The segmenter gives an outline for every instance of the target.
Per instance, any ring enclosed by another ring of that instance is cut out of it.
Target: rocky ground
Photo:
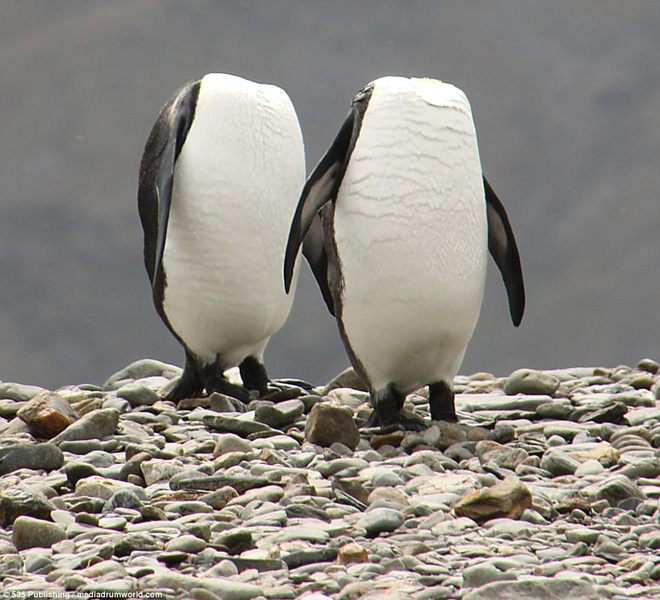
[[[366,394],[349,371],[321,389],[294,381],[277,381],[279,391],[246,407],[221,394],[174,403],[162,401],[157,393],[180,373],[178,368],[151,360],[138,361],[111,377],[102,387],[79,385],[52,391],[11,383],[0,384],[0,578],[5,592],[72,592],[68,597],[93,597],[93,592],[159,591],[164,598],[227,599],[424,599],[507,600],[660,598],[660,378],[658,363],[645,359],[635,367],[577,368],[541,372],[521,370],[503,378],[481,373],[455,380],[460,424],[430,423],[424,391],[408,397],[406,409],[428,419],[426,431],[384,434],[357,430],[369,414]]]

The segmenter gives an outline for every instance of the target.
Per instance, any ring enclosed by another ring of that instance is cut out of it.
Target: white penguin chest
[[[164,308],[173,327],[193,351],[201,355],[243,353],[262,345],[282,325],[290,310],[293,294],[286,295],[282,284],[283,247],[305,173],[302,138],[294,109],[285,93],[275,88],[267,93],[262,90],[237,88],[228,92],[226,84],[216,93],[204,78],[194,120],[176,164],[170,216],[163,262],[167,278],[164,299]]]
[[[408,98],[405,112],[394,94],[380,96],[377,83],[362,124],[362,128],[339,191],[334,218],[335,236],[343,278],[342,318],[351,346],[376,385],[398,380],[402,387],[417,387],[434,380],[454,377],[474,328],[480,308],[486,271],[487,229],[483,184],[475,134],[467,99],[461,94],[450,95],[440,106],[421,97]]]

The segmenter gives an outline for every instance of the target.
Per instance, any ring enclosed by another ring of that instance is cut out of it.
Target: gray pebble
[[[375,537],[385,532],[392,532],[402,525],[404,521],[404,517],[399,511],[388,508],[375,508],[365,513],[357,522],[358,526],[365,529],[369,537]]]
[[[63,453],[54,443],[48,442],[49,443],[31,444],[26,444],[22,443],[10,445],[0,449],[0,476],[20,469],[42,469],[48,471],[58,469],[63,465],[64,461]]]
[[[535,394],[553,396],[558,390],[560,383],[559,379],[553,375],[529,369],[519,369],[510,374],[506,382],[504,388],[504,392],[508,395],[514,395],[518,394],[533,395]]]

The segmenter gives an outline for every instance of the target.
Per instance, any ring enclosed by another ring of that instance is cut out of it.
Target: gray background
[[[141,256],[141,236],[136,207],[137,169],[144,142],[160,107],[181,83],[210,71],[224,71],[283,86],[293,99],[303,128],[309,171],[333,139],[354,93],[370,80],[388,74],[431,76],[459,85],[471,98],[485,171],[510,214],[522,255],[528,295],[527,313],[518,331],[510,323],[504,288],[492,260],[481,319],[463,365],[464,374],[482,369],[503,375],[520,366],[545,367],[630,364],[647,355],[659,359],[660,223],[660,7],[657,0],[593,0],[542,2],[537,0],[375,1],[280,0],[276,2],[120,0],[4,0],[0,14],[0,379],[52,386],[100,381],[137,358],[152,357],[182,365],[182,351],[155,314]],[[320,384],[348,364],[337,333],[305,266],[289,321],[271,343],[265,357],[272,376],[300,376]]]

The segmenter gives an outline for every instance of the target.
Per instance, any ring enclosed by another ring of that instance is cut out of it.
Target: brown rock
[[[22,550],[37,547],[49,548],[54,544],[68,538],[64,528],[60,525],[50,522],[26,516],[18,516],[13,523],[12,542],[18,550]]]
[[[376,434],[371,437],[370,442],[372,447],[377,450],[383,446],[388,445],[394,447],[399,447],[406,435],[406,431],[395,431],[385,434]]]
[[[28,425],[32,434],[39,438],[51,439],[57,435],[78,419],[77,413],[69,403],[56,393],[44,390],[27,403],[17,412],[17,416]]]
[[[483,440],[476,443],[476,453],[481,464],[493,463],[500,467],[513,470],[528,458],[528,454],[524,449],[507,446],[491,440]]]
[[[351,542],[346,544],[340,548],[337,557],[338,562],[343,565],[358,563],[365,563],[369,562],[369,556],[366,548],[355,542]]]
[[[582,448],[572,450],[570,444],[567,448],[566,452],[568,455],[582,463],[592,459],[599,461],[605,467],[610,467],[617,464],[620,458],[620,452],[609,443],[604,441]]]
[[[455,515],[468,517],[480,523],[494,518],[505,517],[516,519],[521,516],[524,510],[532,506],[532,498],[530,490],[516,478],[512,476],[490,487],[472,491],[463,496],[454,507]]]
[[[321,402],[314,405],[307,418],[305,429],[305,437],[308,442],[322,446],[330,446],[337,441],[352,449],[356,448],[360,440],[359,431],[353,420],[352,411],[348,408],[332,402]]]

